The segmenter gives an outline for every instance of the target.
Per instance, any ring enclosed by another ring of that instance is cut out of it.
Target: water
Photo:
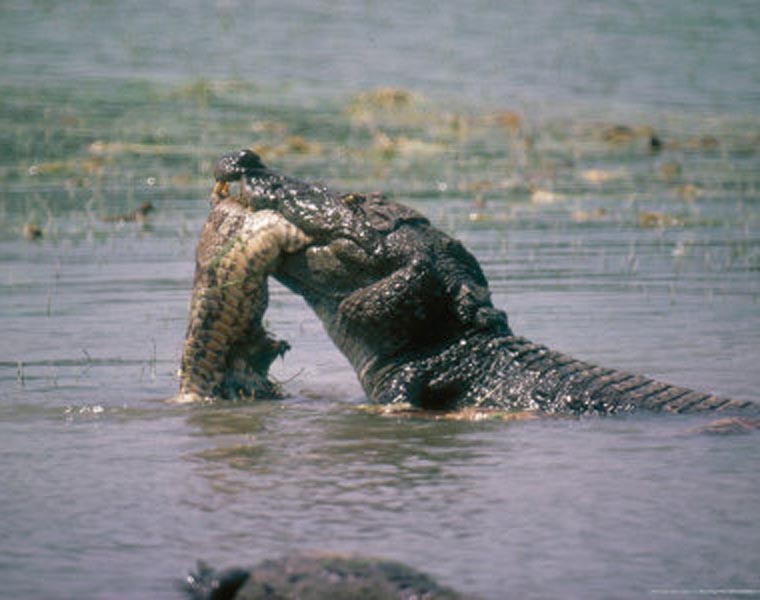
[[[285,401],[242,406],[177,407],[162,402],[177,391],[176,373],[186,323],[195,241],[207,210],[211,164],[220,153],[254,143],[270,163],[293,175],[322,180],[340,189],[382,190],[417,207],[475,251],[490,279],[496,304],[507,309],[515,331],[578,357],[737,398],[757,400],[760,335],[760,15],[752,2],[458,3],[247,3],[221,0],[215,3],[3,2],[0,8],[0,400],[0,597],[178,598],[175,583],[200,557],[218,566],[252,563],[298,549],[353,551],[405,561],[458,588],[489,598],[638,598],[690,590],[759,590],[758,435],[718,437],[689,433],[709,417],[630,416],[624,418],[473,423],[379,417],[359,410],[364,399],[353,374],[301,300],[274,285],[267,320],[294,348],[274,370],[291,396]],[[144,201],[156,206],[147,224],[102,222],[102,217],[132,211]],[[361,95],[382,85],[405,90],[391,107]],[[30,243],[20,233],[31,222],[45,230],[42,238]]]

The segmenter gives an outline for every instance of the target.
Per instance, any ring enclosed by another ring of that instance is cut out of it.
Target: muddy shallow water
[[[214,157],[251,143],[279,170],[346,190],[382,191],[421,210],[475,252],[490,279],[495,304],[506,309],[516,332],[582,359],[737,398],[758,400],[760,337],[760,139],[757,24],[742,1],[710,9],[694,4],[677,9],[616,2],[570,10],[562,3],[505,8],[485,2],[465,14],[451,4],[434,11],[392,3],[313,8],[261,3],[248,15],[234,1],[176,9],[76,2],[64,7],[3,3],[0,20],[7,58],[0,67],[0,185],[0,597],[177,598],[176,582],[201,558],[217,566],[252,563],[296,549],[355,551],[406,562],[459,589],[488,598],[606,597],[635,598],[676,593],[760,593],[759,434],[718,436],[691,433],[710,417],[649,415],[521,422],[457,422],[377,416],[361,409],[365,400],[350,368],[302,301],[273,284],[267,324],[294,348],[273,370],[290,395],[282,402],[177,406],[163,402],[177,391],[176,371],[186,324],[195,240],[205,217]],[[145,222],[103,220],[133,211],[144,201],[155,207]]]

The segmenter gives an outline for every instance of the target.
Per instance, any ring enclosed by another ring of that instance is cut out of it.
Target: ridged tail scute
[[[267,276],[274,271],[282,253],[297,252],[311,241],[303,232],[273,211],[245,212],[231,200],[216,209],[216,221],[207,223],[198,248],[204,248],[204,235],[212,240],[219,238],[229,240],[212,255],[198,254],[197,270],[190,310],[190,317],[181,364],[179,401],[185,402],[216,397],[229,397],[277,396],[277,386],[267,379],[268,368],[274,360],[288,349],[287,343],[278,341],[268,335],[261,323],[268,301]]]
[[[602,368],[551,350],[546,347],[518,337],[510,337],[505,340],[502,346],[509,358],[504,374],[513,399],[517,389],[523,404],[547,413],[606,414],[644,410],[661,412],[682,413],[710,411],[743,411],[758,407],[750,401],[733,400],[660,382],[647,377],[613,369]]]
[[[643,410],[659,412],[682,413],[712,411],[760,414],[760,406],[750,401],[733,400],[660,382],[647,377],[614,369],[598,367],[514,335],[496,335],[486,332],[478,332],[418,357],[407,355],[384,364],[371,363],[361,371],[360,378],[367,393],[374,401],[385,404],[407,404],[416,408],[434,410],[459,410],[469,408],[506,411],[534,411],[546,414],[612,414]]]

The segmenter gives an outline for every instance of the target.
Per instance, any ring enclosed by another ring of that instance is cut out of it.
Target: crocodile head
[[[382,254],[384,248],[383,237],[406,223],[422,223],[429,224],[427,219],[418,212],[399,204],[388,202],[381,194],[337,194],[320,185],[310,184],[280,175],[266,167],[259,156],[251,150],[244,149],[221,157],[215,166],[214,175],[217,182],[214,199],[218,201],[229,194],[228,183],[239,182],[241,191],[236,198],[241,204],[254,211],[267,209],[278,212],[312,238],[316,244],[324,245],[339,239],[349,240],[370,254]]]
[[[475,258],[457,241],[431,226],[428,220],[417,211],[377,194],[338,194],[318,185],[309,184],[280,175],[268,169],[253,151],[243,150],[222,157],[216,166],[217,192],[222,197],[230,192],[224,184],[239,181],[240,195],[228,198],[255,214],[260,211],[275,212],[300,231],[311,241],[296,252],[283,254],[270,274],[305,299],[321,320],[332,339],[353,365],[370,397],[376,396],[378,373],[402,366],[407,356],[437,352],[448,344],[457,343],[470,332],[488,330],[503,333],[508,331],[506,315],[492,306],[486,280]]]

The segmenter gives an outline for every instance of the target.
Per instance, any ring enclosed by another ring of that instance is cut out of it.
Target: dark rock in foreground
[[[263,561],[249,570],[236,568],[217,572],[203,563],[199,563],[197,572],[188,576],[182,587],[192,600],[272,600],[276,599],[323,600],[347,600],[351,599],[374,600],[431,600],[435,599],[452,600],[468,598],[453,590],[439,585],[430,577],[401,563],[353,555],[321,553],[297,553],[278,559]]]

